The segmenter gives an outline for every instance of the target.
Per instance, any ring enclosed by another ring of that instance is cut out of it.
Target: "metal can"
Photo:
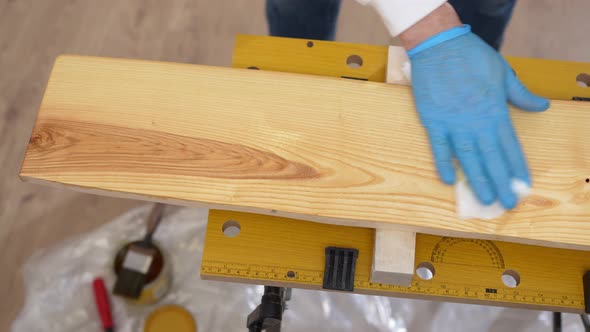
[[[172,331],[177,332],[197,332],[197,324],[191,313],[182,307],[174,305],[167,305],[153,311],[146,319],[143,330],[145,332],[168,332]]]

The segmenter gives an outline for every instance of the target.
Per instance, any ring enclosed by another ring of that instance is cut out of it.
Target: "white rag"
[[[456,208],[457,216],[461,219],[475,218],[488,220],[498,218],[506,211],[498,201],[495,202],[491,205],[483,205],[477,198],[468,184],[466,180],[461,180],[455,185],[456,201]],[[511,182],[511,189],[517,196],[519,200],[529,195],[530,191],[529,185],[520,179],[513,178]]]

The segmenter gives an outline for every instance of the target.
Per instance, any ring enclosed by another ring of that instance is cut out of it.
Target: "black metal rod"
[[[584,312],[587,314],[590,314],[590,270],[587,270],[583,276],[583,292],[584,296],[585,308]]]
[[[560,312],[554,312],[553,315],[553,332],[562,332],[562,316]]]

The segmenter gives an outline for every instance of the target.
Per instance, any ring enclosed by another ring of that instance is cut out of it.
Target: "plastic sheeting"
[[[150,207],[146,206],[128,212],[109,223],[84,236],[66,241],[59,246],[34,255],[24,266],[26,303],[12,328],[13,332],[45,332],[102,331],[94,303],[91,282],[97,276],[104,277],[108,288],[112,288],[115,276],[111,270],[113,254],[123,243],[143,237],[143,223]],[[283,319],[283,331],[365,331],[369,332],[440,331],[551,331],[551,313],[526,310],[401,299],[364,295],[294,289]],[[116,331],[142,331],[144,320],[151,311],[164,304],[175,304],[183,306],[192,313],[197,321],[199,331],[246,331],[246,317],[259,303],[264,288],[257,286],[200,280],[199,272],[207,215],[204,209],[170,207],[154,238],[172,259],[173,278],[171,290],[159,303],[149,306],[130,305],[121,298],[111,296]],[[583,331],[578,315],[564,315],[564,331]]]

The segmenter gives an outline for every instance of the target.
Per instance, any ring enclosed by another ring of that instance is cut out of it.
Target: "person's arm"
[[[425,40],[436,34],[452,28],[461,26],[462,24],[457,14],[451,5],[447,3],[445,3],[438,7],[426,16],[408,28],[399,35],[401,41],[405,49],[408,50],[412,49]]]
[[[456,180],[454,159],[457,159],[474,193],[483,204],[491,204],[497,200],[507,209],[513,209],[519,201],[513,185],[518,179],[530,186],[532,182],[524,155],[511,121],[507,103],[531,112],[545,111],[549,106],[549,100],[531,94],[516,77],[514,72],[500,54],[473,33],[468,25],[462,25],[453,7],[445,3],[434,8],[426,15],[400,31],[400,38],[407,52],[411,62],[412,89],[418,114],[430,141],[434,161],[440,178],[444,183],[453,184]],[[397,14],[390,11],[388,17],[381,11],[385,21],[394,21]],[[378,4],[388,0],[373,0],[373,4],[379,10]],[[405,1],[408,10],[414,7],[414,2]]]

